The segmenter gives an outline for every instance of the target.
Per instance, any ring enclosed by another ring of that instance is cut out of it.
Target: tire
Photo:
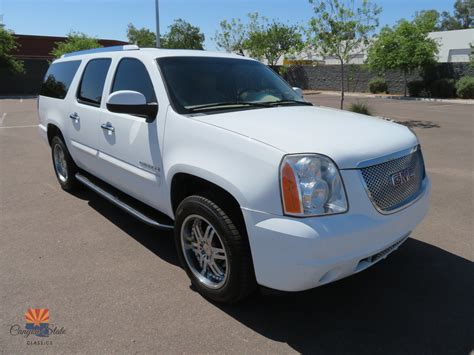
[[[174,234],[177,252],[182,265],[194,286],[201,295],[210,300],[222,303],[235,303],[249,296],[257,287],[250,250],[247,237],[236,226],[229,215],[214,202],[204,196],[190,196],[183,200],[177,208]],[[208,242],[200,246],[203,240]],[[205,265],[206,271],[202,271]],[[224,273],[223,277],[220,272]]]
[[[51,150],[53,166],[57,179],[62,189],[68,191],[72,191],[78,188],[79,184],[75,177],[78,170],[77,166],[72,159],[68,151],[66,146],[61,137],[55,135],[51,142]]]

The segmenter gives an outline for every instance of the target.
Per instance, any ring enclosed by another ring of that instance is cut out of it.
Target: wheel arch
[[[52,139],[57,135],[60,136],[63,140],[64,142],[64,137],[59,127],[56,125],[52,123],[48,123],[47,128],[47,136],[49,145],[51,146]]]
[[[175,173],[171,178],[170,189],[170,199],[172,211],[174,216],[179,203],[187,197],[196,194],[200,194],[211,199],[227,212],[236,218],[235,222],[246,235],[247,233],[243,214],[241,209],[242,205],[242,197],[240,192],[236,192],[236,187],[227,182],[223,184],[211,179],[203,177],[203,175],[197,175],[194,173],[180,171]]]

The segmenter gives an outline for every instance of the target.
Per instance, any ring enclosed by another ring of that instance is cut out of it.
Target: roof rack
[[[139,50],[140,48],[136,45],[124,45],[122,46],[114,46],[98,48],[91,49],[72,52],[64,54],[60,57],[62,58],[80,55],[107,52],[123,51],[134,50]]]

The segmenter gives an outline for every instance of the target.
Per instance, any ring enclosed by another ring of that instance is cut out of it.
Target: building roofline
[[[440,34],[444,33],[459,32],[464,32],[473,31],[474,33],[474,28],[468,28],[466,29],[459,29],[453,30],[437,31],[429,32],[429,34]]]
[[[60,36],[40,35],[35,35],[25,34],[15,33],[12,35],[19,37],[37,38],[54,39],[59,40],[63,40],[69,38],[66,36]],[[121,40],[104,38],[100,38],[92,37],[95,39],[99,41],[111,41],[129,43],[125,40]]]

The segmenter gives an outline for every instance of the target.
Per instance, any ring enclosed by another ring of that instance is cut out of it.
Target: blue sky
[[[5,26],[20,34],[30,34],[64,36],[71,30],[78,31],[100,38],[126,40],[126,28],[128,23],[132,23],[138,27],[147,27],[154,30],[155,24],[154,0],[0,0],[0,14],[3,13]],[[199,26],[206,36],[206,49],[214,50],[215,46],[212,39],[221,20],[236,17],[244,18],[248,12],[257,12],[269,18],[277,18],[284,22],[288,21],[292,23],[306,23],[313,13],[308,0],[160,0],[160,9],[161,33],[165,32],[168,26],[177,18],[181,18],[195,25]],[[391,25],[395,23],[401,18],[411,18],[416,11],[435,8],[439,11],[452,11],[454,0],[375,0],[383,9],[380,19],[382,25],[387,24]]]

